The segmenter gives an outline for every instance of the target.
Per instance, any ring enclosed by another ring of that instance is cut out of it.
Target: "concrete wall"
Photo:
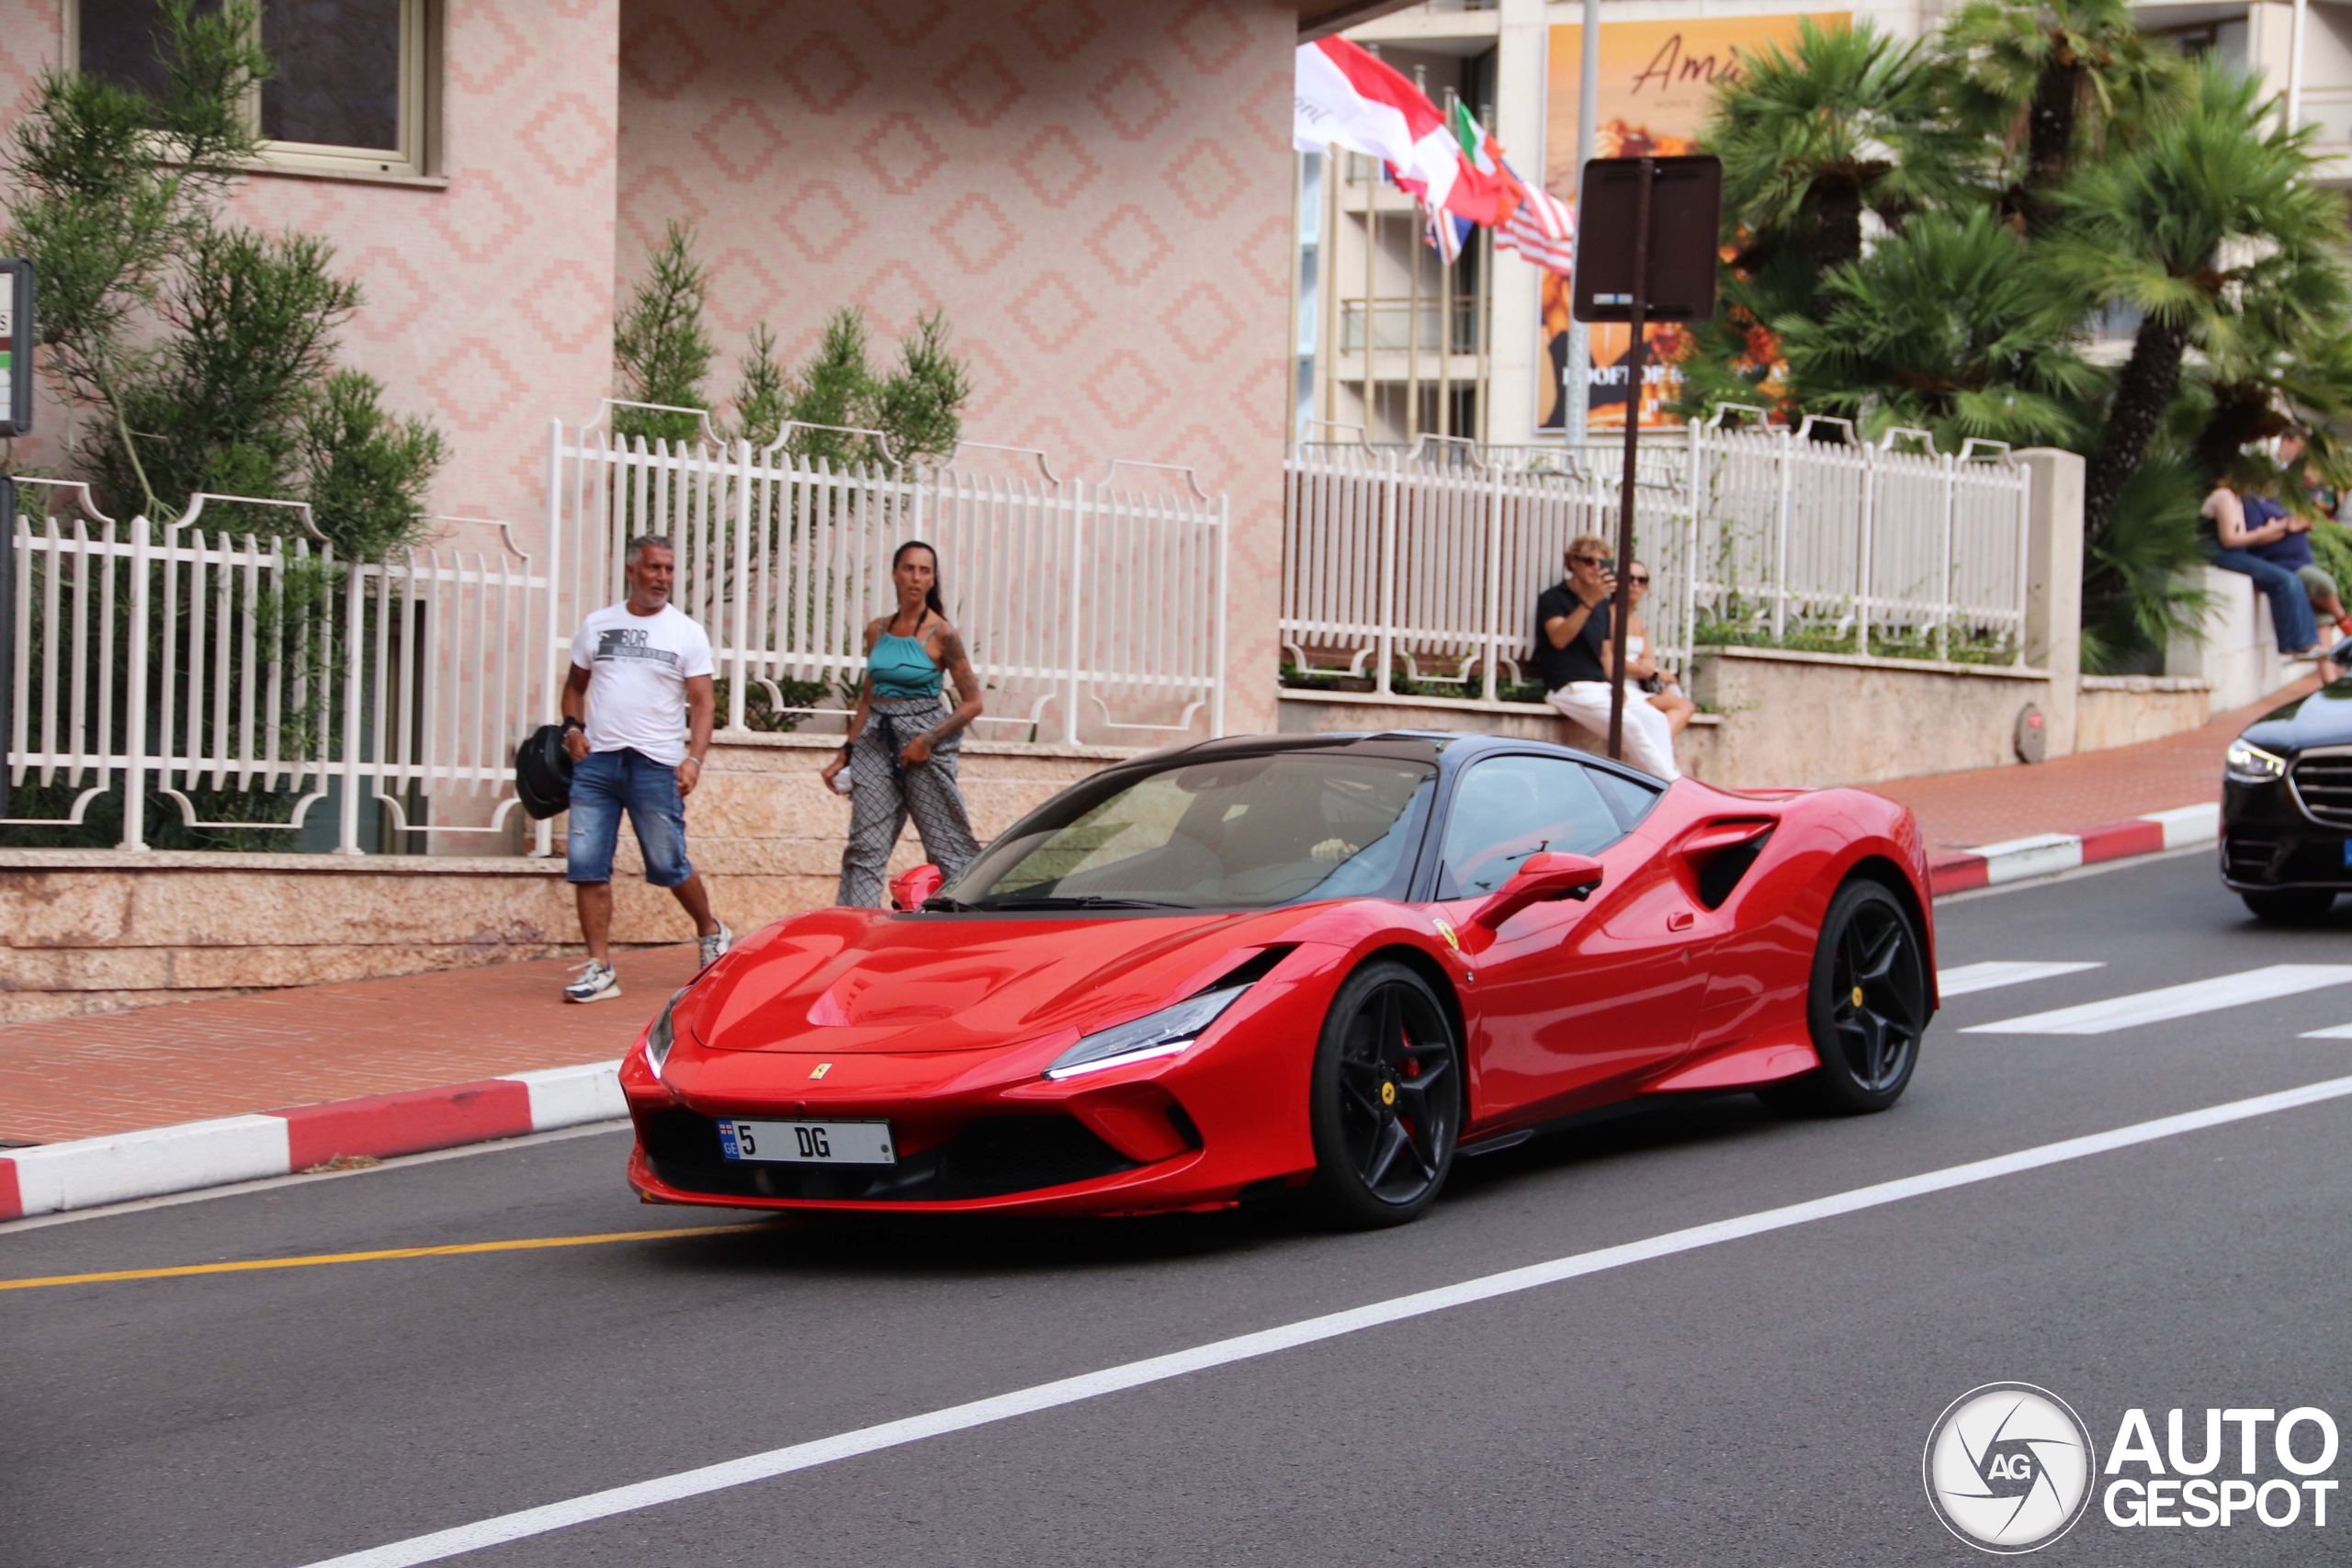
[[[2309,665],[2290,667],[2278,652],[2268,604],[2249,577],[2204,566],[2190,575],[2190,584],[2207,593],[2210,605],[2201,620],[2201,637],[2180,637],[2166,649],[2165,666],[2166,675],[2202,679],[2210,684],[2214,710],[2226,711],[2251,705],[2307,671]]]
[[[443,857],[0,850],[0,1024],[275,987],[466,966],[577,951],[578,932],[561,857]],[[816,773],[839,742],[821,737],[775,736],[719,744],[689,812],[689,854],[709,879],[719,914],[740,932],[831,901],[850,803],[826,790]],[[1069,782],[1129,752],[972,742],[961,771],[978,833],[987,840]],[[686,941],[693,931],[668,894],[645,886],[633,839],[625,831],[616,877],[616,939],[625,943]],[[911,831],[892,862],[896,871],[922,860]]]
[[[335,244],[337,271],[363,286],[366,304],[342,335],[342,360],[383,380],[393,410],[430,417],[451,440],[454,455],[432,495],[433,510],[526,523],[525,539],[536,537],[544,507],[544,431],[549,415],[586,418],[609,387],[616,155],[617,0],[572,0],[519,8],[485,0],[447,0],[438,178],[391,182],[263,173],[245,180],[234,197],[232,214],[249,224],[320,234]],[[40,69],[62,63],[59,0],[0,0],[0,125],[12,124],[28,106]],[[61,412],[45,404],[40,442],[17,445],[19,469],[54,461]]]
[[[2139,743],[2200,728],[2211,714],[2211,694],[2209,682],[2195,677],[2086,677],[2080,682],[2075,750],[2085,752]]]
[[[1233,497],[1229,657],[1228,727],[1269,729],[1279,574],[1293,168],[1288,139],[1296,13],[1256,0],[1074,0],[1053,6],[874,0],[854,7],[796,0],[749,6],[624,0],[621,17],[619,271],[630,278],[670,219],[692,220],[712,269],[711,315],[728,358],[712,389],[724,395],[747,329],[769,321],[788,360],[805,356],[834,309],[855,303],[888,344],[926,310],[944,309],[976,383],[966,434],[977,440],[1047,449],[1062,474],[1098,477],[1113,458],[1196,464],[1204,488]]]

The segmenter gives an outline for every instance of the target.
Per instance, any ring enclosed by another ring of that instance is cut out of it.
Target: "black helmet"
[[[528,815],[536,819],[548,818],[567,809],[573,762],[565,742],[565,730],[561,725],[550,724],[537,728],[518,747],[515,754],[516,795]]]

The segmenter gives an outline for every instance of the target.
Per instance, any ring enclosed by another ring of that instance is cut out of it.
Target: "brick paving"
[[[512,1072],[616,1058],[660,1005],[694,973],[695,949],[684,944],[617,953],[623,996],[586,1007],[563,1002],[560,988],[575,959],[554,959],[299,988],[0,1028],[0,1140],[40,1143],[473,1080]]]
[[[1871,792],[1910,807],[1922,824],[1932,855],[2048,832],[2074,832],[2143,814],[2220,800],[2222,752],[2244,728],[2270,708],[2315,688],[2316,677],[2308,677],[2256,705],[2215,716],[2199,729],[2152,742],[2054,760],[2037,766],[2013,766],[1891,781],[1868,786]]]
[[[438,1085],[619,1056],[657,1006],[693,973],[691,945],[630,951],[620,956],[625,997],[586,1008],[565,1004],[558,995],[569,958],[308,987],[0,1028],[0,1140],[47,1142]],[[2136,815],[2218,798],[2221,751],[2247,722],[2309,682],[2258,705],[2219,716],[2199,730],[2158,741],[2049,762],[1895,781],[1871,787],[1918,814],[1933,851],[1946,852],[2049,831],[2074,831]]]

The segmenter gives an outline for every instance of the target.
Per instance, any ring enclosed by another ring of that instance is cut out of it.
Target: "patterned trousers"
[[[927,857],[951,883],[980,852],[956,780],[961,732],[936,743],[927,762],[908,767],[899,762],[899,753],[918,736],[947,717],[949,710],[937,699],[874,699],[866,725],[854,747],[848,766],[852,784],[852,822],[842,857],[836,903],[844,906],[881,908],[888,860],[911,815]]]

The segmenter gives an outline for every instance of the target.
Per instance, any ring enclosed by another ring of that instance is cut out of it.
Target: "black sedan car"
[[[2259,919],[2285,922],[2309,922],[2325,916],[2338,893],[2352,891],[2352,678],[2338,678],[2313,693],[2267,714],[2245,729],[2226,751],[2221,834],[2222,879]],[[2346,644],[2331,658],[2352,659],[2352,644]]]

